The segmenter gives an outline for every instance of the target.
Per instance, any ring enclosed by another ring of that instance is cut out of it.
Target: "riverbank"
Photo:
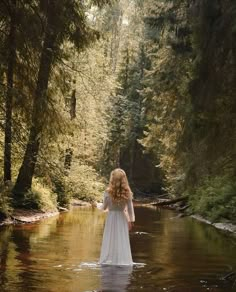
[[[171,209],[179,212],[179,213],[183,215],[179,217],[182,217],[189,216],[194,219],[204,223],[212,226],[220,230],[232,233],[232,234],[236,235],[236,225],[231,222],[212,222],[209,220],[198,214],[188,214],[188,204],[184,201],[173,203],[175,204],[162,205],[162,201],[164,203],[169,200],[160,200],[160,204],[159,205],[155,203],[153,204],[156,205],[159,207]]]
[[[135,198],[134,203],[135,206],[145,206],[155,208],[153,207],[165,208],[177,211],[183,215],[177,217],[182,217],[189,216],[194,219],[204,223],[212,226],[220,230],[232,233],[232,234],[236,235],[236,225],[229,222],[228,223],[222,222],[216,222],[214,223],[197,214],[192,214],[190,215],[185,212],[185,207],[180,205],[179,203],[172,204],[168,205],[160,206],[157,204],[157,200],[152,200],[155,198],[144,198],[138,197],[140,198]],[[0,221],[0,226],[14,224],[25,224],[34,223],[50,217],[55,216],[62,212],[66,212],[70,209],[59,207],[57,211],[49,211],[45,212],[37,210],[15,209],[11,215],[7,218]],[[93,204],[88,202],[77,199],[72,199],[69,206],[86,207],[93,207]],[[167,199],[159,199],[158,202],[163,202],[167,201]]]
[[[235,236],[236,234],[236,225],[231,223],[231,222],[226,223],[224,222],[218,222],[214,223],[206,219],[199,215],[195,214],[193,215],[189,215],[193,218],[204,223],[212,226],[220,230],[226,231],[234,234]]]
[[[164,198],[157,198],[150,196],[152,197],[145,197],[147,198],[139,197],[134,200],[135,205],[140,206],[144,206],[169,209],[172,210],[179,212],[179,216],[176,216],[179,218],[188,216],[194,219],[204,223],[212,226],[219,230],[224,231],[231,233],[236,236],[236,225],[231,222],[212,222],[208,220],[200,215],[196,214],[188,214],[187,210],[189,206],[188,205],[186,199],[188,198],[184,197],[179,199],[173,200],[171,200],[167,198],[163,199]],[[176,202],[170,204],[169,202]]]
[[[62,212],[66,212],[70,210],[59,206],[58,210],[48,211],[44,212],[39,210],[29,209],[14,209],[10,216],[4,219],[0,220],[0,226],[6,225],[17,224],[28,224],[37,222],[53,216],[59,215]],[[86,201],[84,201],[77,199],[72,199],[70,202],[70,207],[94,207],[95,205]],[[144,199],[137,199],[139,200],[135,200],[134,204],[137,205],[146,205],[150,203],[150,200]]]
[[[17,209],[15,209],[10,216],[0,222],[0,226],[4,225],[17,224],[22,224],[33,223],[50,217],[58,215],[60,213],[59,210],[55,211],[49,211],[45,212],[37,210]]]
[[[43,211],[31,209],[14,209],[11,215],[4,219],[0,221],[0,226],[14,224],[25,224],[34,223],[45,219],[54,216],[58,215],[62,212],[66,212],[70,210],[69,209],[61,207],[59,207],[56,211],[54,210]],[[75,206],[86,207],[91,206],[91,204],[77,199],[74,199],[70,202],[70,206]]]

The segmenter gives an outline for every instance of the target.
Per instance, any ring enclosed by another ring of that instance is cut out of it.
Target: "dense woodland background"
[[[82,1],[72,0],[2,0],[0,4],[0,107],[1,179],[0,211],[2,217],[9,215],[15,207],[37,208],[45,211],[68,205],[72,196],[93,201],[100,198],[111,170],[119,166],[126,170],[134,193],[143,195],[168,193],[172,198],[188,194],[191,211],[198,213],[214,221],[219,220],[235,221],[236,215],[236,28],[236,2],[232,0],[144,0],[117,1],[101,0]]]

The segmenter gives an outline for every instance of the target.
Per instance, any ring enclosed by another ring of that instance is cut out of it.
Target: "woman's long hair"
[[[125,171],[119,168],[117,168],[111,172],[109,184],[107,190],[107,191],[111,197],[114,202],[120,202],[127,201],[130,197],[131,199],[133,195],[129,185],[127,177]]]

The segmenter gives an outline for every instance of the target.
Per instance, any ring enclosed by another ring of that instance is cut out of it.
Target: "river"
[[[233,287],[233,280],[223,280],[222,277],[232,271],[236,271],[236,240],[211,226],[199,222],[191,218],[177,218],[175,212],[161,209],[142,207],[135,207],[136,219],[135,226],[130,234],[132,253],[135,264],[132,268],[112,267],[101,267],[97,264],[106,214],[96,209],[85,207],[75,207],[70,211],[34,224],[0,227],[0,262],[1,268],[0,273],[0,292],[9,291],[23,291],[60,291],[64,292],[75,291],[167,291],[179,292],[224,291],[236,291],[236,282]]]

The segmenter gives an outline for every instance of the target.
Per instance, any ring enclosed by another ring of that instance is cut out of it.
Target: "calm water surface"
[[[224,292],[236,291],[233,280],[225,281],[220,278],[231,271],[236,271],[236,240],[209,226],[205,225],[190,218],[173,218],[177,215],[171,211],[139,207],[135,207],[136,217],[136,224],[130,235],[133,259],[136,264],[133,268],[111,267],[100,267],[97,263],[99,256],[105,217],[107,215],[98,210],[77,207],[71,211],[35,224],[3,227],[0,230],[0,291],[48,291],[157,291],[192,292],[211,291]]]

